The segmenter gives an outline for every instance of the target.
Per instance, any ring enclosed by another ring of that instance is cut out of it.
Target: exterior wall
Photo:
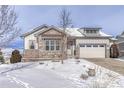
[[[61,35],[63,34],[59,32],[52,29],[50,30],[45,32],[41,35],[58,35],[56,36]]]
[[[120,43],[118,43],[119,55],[120,56],[124,56],[124,42]]]
[[[124,36],[118,36],[117,39],[117,43],[119,43],[124,42]]]
[[[41,30],[37,31],[36,32],[29,35],[25,37],[24,38],[24,49],[29,49],[29,40],[33,40],[37,43],[34,44],[36,44],[35,47],[37,50],[38,48],[38,43],[35,41],[37,41],[37,38],[33,35],[40,32],[46,28],[42,28]]]
[[[110,40],[109,39],[99,38],[80,38],[76,40],[77,54],[78,57],[80,52],[79,49],[79,45],[80,43],[89,44],[105,44],[106,45],[105,49],[106,47],[105,51],[106,49],[105,53],[106,52],[105,54],[107,54],[104,56],[109,57],[110,53],[109,52],[110,44]]]
[[[45,45],[44,38],[58,39],[61,40],[60,43],[62,43],[62,37],[62,33],[58,32],[54,30],[50,30],[38,36],[38,49],[43,50],[41,51],[45,50]],[[60,49],[61,49],[61,48],[60,47]]]
[[[122,56],[124,56],[124,51],[120,51],[119,54],[120,58]]]
[[[25,38],[25,47],[23,59],[25,61],[37,60],[50,59],[61,59],[62,55],[61,53],[62,53],[61,51],[62,37],[63,34],[59,32],[54,30],[49,30],[51,31],[47,31],[37,36],[37,37],[38,38],[34,37],[34,34],[30,35]],[[48,51],[50,50],[45,50],[45,43],[44,39],[45,39],[47,38],[55,39],[58,40],[59,38],[60,42],[60,50]],[[34,49],[29,49],[29,40],[35,40],[36,48]],[[64,60],[67,56],[67,52],[65,52],[64,55]]]
[[[39,52],[38,54],[39,50],[37,49],[26,49],[24,50],[24,54],[23,58],[38,58],[39,56]]]
[[[34,40],[35,42],[35,49],[38,49],[38,45],[36,37],[34,37],[34,34],[33,34],[26,36],[24,39],[24,49],[29,49],[29,40]]]
[[[124,56],[124,36],[122,35],[121,35],[116,38],[119,39],[115,42],[118,44],[119,53],[119,56]],[[123,37],[120,37],[121,36]]]
[[[42,51],[38,49],[27,49],[23,51],[25,52],[24,53],[23,60],[26,61],[34,61],[39,60],[52,59],[61,59],[61,51],[57,52],[59,51],[48,52],[50,51]],[[64,58],[66,58],[66,52],[64,55]]]

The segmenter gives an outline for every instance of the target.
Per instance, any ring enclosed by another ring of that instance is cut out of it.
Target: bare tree
[[[17,27],[17,15],[14,10],[14,7],[6,5],[0,5],[0,47],[5,47],[6,46],[14,39],[19,35],[20,30],[21,29]]]
[[[59,24],[60,26],[63,30],[63,32],[66,32],[67,27],[68,27],[72,24],[71,13],[66,9],[62,9],[60,12],[59,18],[60,18],[59,22],[61,23]],[[64,55],[66,51],[67,47],[66,48],[67,44],[67,37],[65,33],[62,38],[62,44],[61,49],[62,47],[61,51],[62,49],[61,54],[62,52],[61,60],[63,61],[61,61],[63,65],[63,63]]]

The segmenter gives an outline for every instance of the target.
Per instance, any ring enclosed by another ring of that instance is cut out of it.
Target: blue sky
[[[58,26],[59,21],[58,17],[59,11],[63,8],[65,8],[71,12],[71,15],[74,27],[82,27],[86,26],[95,27],[102,27],[104,32],[111,35],[115,36],[119,34],[123,31],[124,31],[124,6],[113,6],[115,5],[107,6],[98,6],[88,5],[90,6],[84,5],[66,6],[62,6],[56,5],[58,6],[50,5],[52,6],[38,5],[40,6],[32,5],[26,6],[22,5],[24,6],[15,6],[15,10],[18,15],[18,24],[21,29],[22,29],[21,33],[25,33],[26,32],[31,30],[29,29],[32,29],[38,26],[43,24],[54,25]],[[12,42],[10,46],[13,47],[21,47],[23,46],[23,42],[22,39],[18,38],[16,40]]]

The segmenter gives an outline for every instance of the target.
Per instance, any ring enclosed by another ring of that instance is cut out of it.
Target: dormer
[[[94,27],[82,27],[84,28],[80,28],[80,32],[86,36],[99,36],[100,34],[99,33],[102,28]]]

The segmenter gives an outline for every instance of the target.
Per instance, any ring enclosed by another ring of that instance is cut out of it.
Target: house
[[[62,48],[63,36],[65,36],[65,40],[67,41],[65,44],[66,48],[64,54],[64,58],[72,57],[85,58],[105,58],[109,57],[109,52],[110,44],[112,36],[110,35],[108,35],[102,32],[102,28],[96,27],[91,27],[73,28],[67,28],[65,32],[62,29],[54,26],[42,25],[38,27],[29,32],[26,33],[21,36],[24,40],[24,53],[23,58],[25,61],[32,60],[52,59],[60,59],[62,56]]]
[[[117,43],[118,44],[119,52],[119,56],[124,56],[124,32],[123,32],[115,38],[117,38],[116,44]]]

